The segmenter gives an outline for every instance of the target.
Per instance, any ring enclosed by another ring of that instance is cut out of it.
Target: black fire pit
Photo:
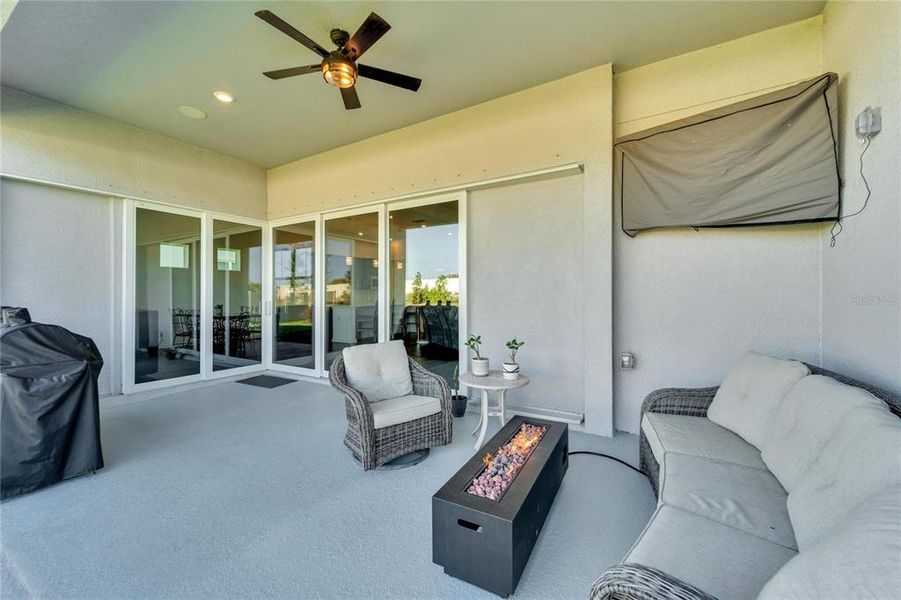
[[[445,573],[468,582],[505,598],[514,592],[568,467],[568,425],[518,416],[513,418],[474,455],[432,498],[433,562],[444,567]],[[523,424],[547,428],[539,442],[529,449],[531,453],[509,484],[495,500],[472,493],[474,480],[487,468],[484,458],[487,453],[494,455],[520,431]]]

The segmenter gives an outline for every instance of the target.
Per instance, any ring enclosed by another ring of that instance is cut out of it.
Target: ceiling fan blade
[[[361,107],[361,105],[355,88],[352,86],[347,88],[340,88],[341,93],[344,104],[347,110],[357,109]]]
[[[418,91],[422,81],[421,79],[370,66],[359,64],[361,65],[357,65],[359,76],[375,80],[384,83],[413,91]]]
[[[271,79],[276,80],[305,74],[321,72],[321,64],[316,64],[314,65],[302,66],[264,72],[263,75]]]
[[[342,50],[344,54],[353,60],[357,60],[362,55],[391,28],[390,24],[373,12],[367,18],[346,44]]]
[[[318,54],[323,57],[328,56],[329,52],[324,48],[315,42],[295,28],[268,10],[261,10],[255,13],[256,16]]]

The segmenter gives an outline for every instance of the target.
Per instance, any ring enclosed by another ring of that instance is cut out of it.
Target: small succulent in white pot
[[[520,371],[518,363],[516,361],[516,355],[519,350],[525,343],[524,341],[520,341],[515,338],[505,343],[506,347],[509,351],[509,360],[503,363],[503,377],[510,380],[517,379],[520,375]]]
[[[465,345],[476,354],[471,360],[471,373],[475,376],[486,376],[489,372],[489,360],[480,356],[480,347],[482,343],[481,336],[470,335]]]

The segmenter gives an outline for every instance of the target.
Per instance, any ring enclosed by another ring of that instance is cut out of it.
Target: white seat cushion
[[[716,424],[704,417],[655,413],[649,412],[644,415],[641,426],[657,462],[664,468],[663,460],[664,454],[670,452],[720,460],[766,470],[758,450],[734,433]]]
[[[749,351],[730,370],[715,396],[708,410],[708,419],[736,433],[757,448],[761,448],[769,428],[788,390],[801,379],[809,374],[809,369],[800,362],[773,358]]]
[[[370,403],[412,394],[413,388],[408,359],[404,345],[401,340],[378,344],[368,344],[345,348],[343,352],[347,382],[350,386],[364,394]]]
[[[765,439],[761,454],[764,462],[787,490],[794,489],[816,460],[827,441],[835,432],[842,421],[852,409],[862,405],[882,406],[882,401],[864,390],[843,384],[829,377],[817,375],[812,375],[802,379],[788,391]]]
[[[788,507],[799,548],[802,552],[812,546],[830,529],[835,526],[861,501],[884,488],[901,482],[901,420],[883,406],[862,405],[850,411],[826,444],[808,472],[789,494]]]
[[[768,470],[682,454],[668,453],[665,457],[665,479],[661,481],[659,501],[664,504],[676,507],[791,549],[796,550],[795,539],[786,504],[787,494],[776,478]]]
[[[657,569],[688,583],[721,600],[753,600],[769,579],[796,553],[792,550],[672,506],[662,505],[657,510],[646,528],[623,562],[636,563]]]
[[[374,428],[378,429],[407,422],[432,415],[441,412],[440,399],[432,397],[415,395],[407,395],[371,403],[370,407],[373,415]]]
[[[888,487],[865,499],[817,542],[788,562],[766,585],[760,595],[761,600],[833,598],[865,598],[884,599],[901,597],[901,484]]]

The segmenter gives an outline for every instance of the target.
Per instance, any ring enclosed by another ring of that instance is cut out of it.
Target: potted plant
[[[474,376],[486,376],[489,372],[489,360],[486,358],[482,358],[480,354],[480,347],[482,343],[481,336],[477,336],[471,335],[468,339],[465,345],[476,354],[471,360],[471,371]]]
[[[518,341],[515,337],[511,340],[506,342],[506,346],[509,351],[509,361],[505,361],[503,364],[503,375],[504,379],[513,380],[519,378],[519,366],[516,360],[516,355],[518,351],[525,343],[524,341]]]
[[[452,394],[451,398],[452,402],[451,412],[454,417],[463,417],[466,411],[468,400],[468,396],[459,394],[459,381],[458,377],[459,373],[459,364],[455,366],[455,367],[452,379]]]

